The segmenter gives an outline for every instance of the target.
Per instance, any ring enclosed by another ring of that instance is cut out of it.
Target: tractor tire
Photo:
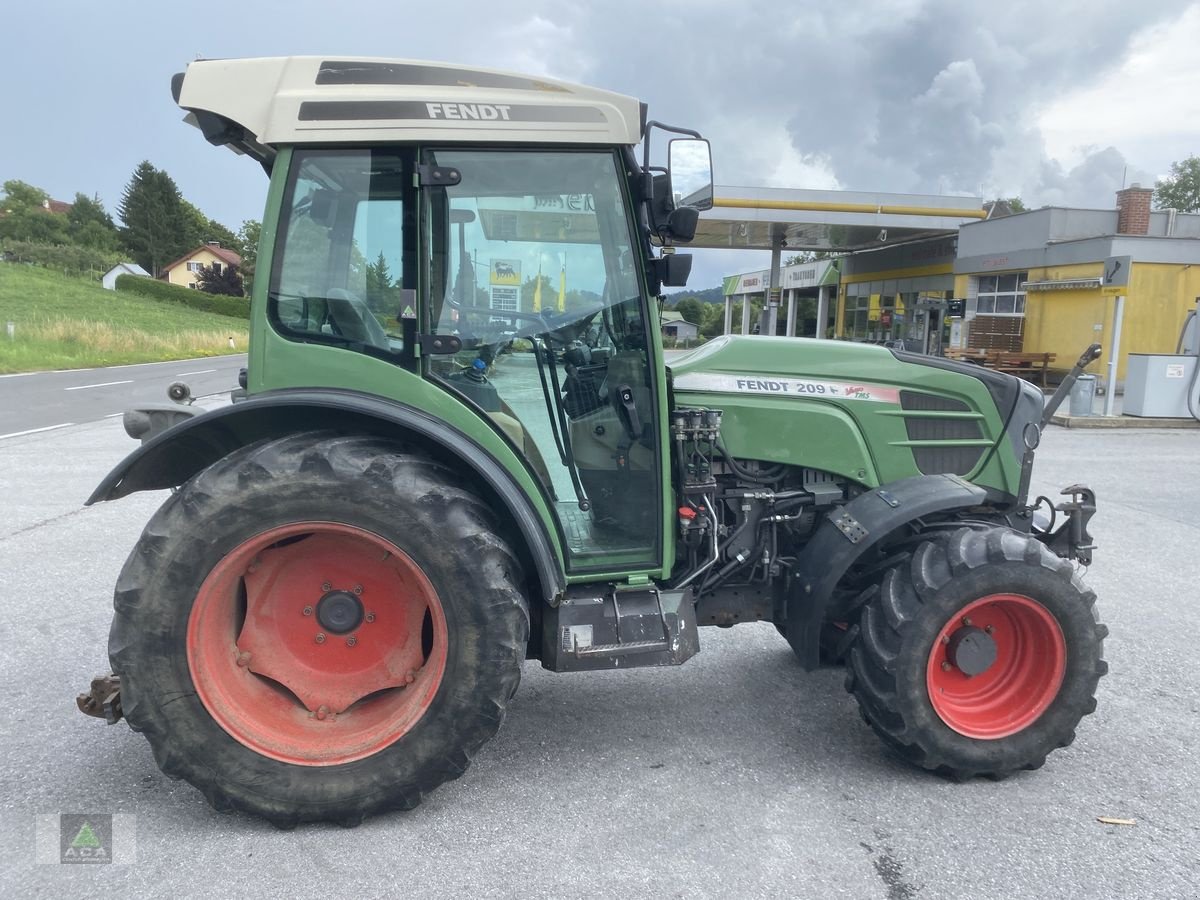
[[[889,747],[913,764],[963,780],[979,775],[999,779],[1019,770],[1040,768],[1048,753],[1072,743],[1079,720],[1095,710],[1098,679],[1108,670],[1102,654],[1107,628],[1097,621],[1094,594],[1080,583],[1070,562],[1057,557],[1032,537],[1005,528],[963,529],[919,543],[909,559],[885,574],[879,594],[864,607],[859,623],[860,632],[851,648],[846,687],[855,697],[867,722]]]
[[[445,463],[379,438],[308,432],[244,447],[207,468],[171,496],[150,521],[119,577],[109,647],[112,670],[120,676],[124,713],[132,728],[146,735],[162,772],[195,785],[215,809],[248,811],[286,829],[310,820],[356,825],[369,815],[417,806],[425,793],[465,772],[474,753],[497,731],[518,685],[528,639],[529,617],[521,565],[500,536],[490,509]]]

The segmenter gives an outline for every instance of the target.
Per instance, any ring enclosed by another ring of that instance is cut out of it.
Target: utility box
[[[1197,359],[1195,355],[1155,354],[1130,354],[1128,358],[1123,414],[1144,417],[1173,418],[1191,418],[1188,408],[1187,394],[1194,381]]]
[[[1069,414],[1073,417],[1082,417],[1093,416],[1095,390],[1097,378],[1092,374],[1085,373],[1079,376],[1072,388],[1070,393]]]

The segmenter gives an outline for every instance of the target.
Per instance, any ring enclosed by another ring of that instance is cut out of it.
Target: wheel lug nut
[[[329,591],[331,588],[331,582],[325,581],[322,585],[322,591]]]
[[[357,595],[361,595],[363,591],[363,586],[360,584],[354,586],[353,593]]]
[[[240,652],[237,658],[237,665],[240,667],[247,667],[251,659],[251,654],[247,652]]]
[[[409,684],[413,683],[415,680],[415,670],[409,670],[405,675],[405,682]]]
[[[326,635],[323,633],[317,633],[315,637],[315,642],[318,644],[323,644],[326,639]]]
[[[357,640],[356,636],[352,635],[346,639],[346,645],[349,647],[353,647],[357,644]]]
[[[987,625],[984,629],[987,634],[992,634],[994,629],[992,625]]]
[[[375,621],[375,615],[372,613],[367,613],[365,616],[365,620],[367,623],[371,623]]]
[[[303,609],[303,616],[311,616],[313,613],[313,606],[305,606]]]
[[[318,709],[315,714],[318,720],[325,720],[329,713],[328,707],[322,704]]]
[[[952,668],[951,663],[947,661],[943,661],[941,664],[942,671],[948,671]]]
[[[963,625],[968,627],[972,626],[972,620],[968,617],[964,617],[962,620]]]
[[[943,635],[941,639],[941,643],[944,644],[948,644],[950,643],[950,639],[949,635]]]

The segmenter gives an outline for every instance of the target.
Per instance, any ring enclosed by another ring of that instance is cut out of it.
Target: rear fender
[[[827,515],[798,557],[795,574],[784,599],[785,609],[784,630],[788,640],[807,669],[815,669],[818,664],[820,628],[837,585],[856,561],[890,534],[921,517],[979,506],[986,502],[987,495],[984,489],[953,475],[922,475],[899,480],[862,494]]]
[[[147,441],[116,466],[89,497],[87,504],[116,499],[138,491],[174,488],[234,450],[252,443],[301,431],[329,429],[348,434],[374,434],[421,444],[435,452],[439,459],[455,461],[486,489],[500,513],[506,512],[518,531],[537,578],[543,598],[554,606],[567,588],[563,570],[548,531],[532,503],[505,467],[470,437],[423,411],[397,402],[354,392],[311,389],[270,392],[187,419]]]

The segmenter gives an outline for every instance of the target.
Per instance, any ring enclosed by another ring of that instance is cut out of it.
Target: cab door
[[[470,404],[518,449],[542,486],[555,513],[571,573],[653,571],[663,568],[664,478],[657,323],[646,295],[631,227],[632,217],[619,155],[613,150],[427,149],[422,156],[425,171],[440,171],[444,183],[423,185],[424,330],[457,338],[458,353],[425,357],[425,373],[458,400]]]

